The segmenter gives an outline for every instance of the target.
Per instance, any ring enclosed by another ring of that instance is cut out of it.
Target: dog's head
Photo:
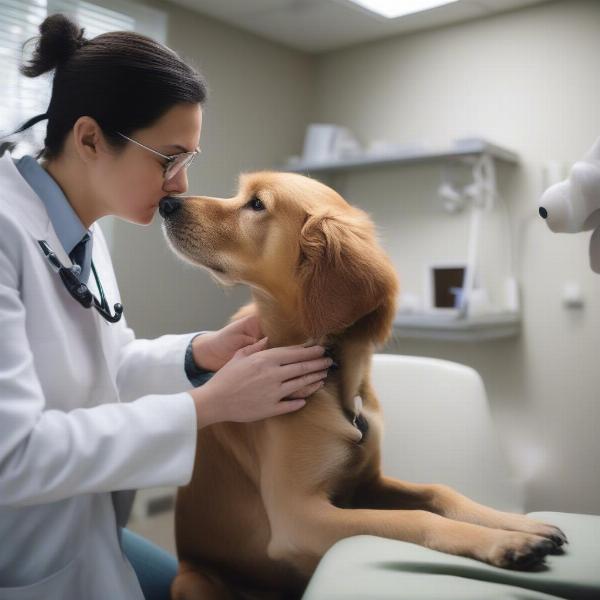
[[[350,205],[332,189],[310,178],[288,173],[259,172],[242,175],[237,195],[230,199],[187,197],[171,212],[163,211],[165,233],[175,252],[191,263],[207,268],[219,281],[226,284],[245,283],[271,297],[298,320],[307,337],[318,339],[324,335],[341,333],[359,321],[368,329],[369,338],[376,342],[382,342],[389,333],[395,308],[397,280],[391,263],[377,242],[373,225],[366,213]]]

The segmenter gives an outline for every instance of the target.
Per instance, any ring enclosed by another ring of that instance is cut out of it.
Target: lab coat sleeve
[[[55,501],[81,494],[166,485],[183,485],[189,481],[193,468],[197,431],[195,405],[190,394],[183,392],[167,395],[147,395],[127,404],[114,403],[64,412],[47,408],[26,332],[25,310],[19,291],[18,255],[10,258],[11,248],[0,243],[0,505],[9,506],[31,505]],[[172,347],[185,347],[183,338]]]
[[[197,333],[174,335],[166,335],[153,339],[136,339],[133,330],[122,322],[120,355],[117,370],[117,385],[122,402],[128,402],[147,394],[166,394],[191,390],[193,386],[187,377],[185,371],[185,353],[189,343]]]

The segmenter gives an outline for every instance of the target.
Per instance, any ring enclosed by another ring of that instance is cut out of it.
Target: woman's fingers
[[[325,383],[323,379],[314,383],[304,387],[288,396],[287,399],[304,399],[309,397],[324,386]]]
[[[302,399],[296,399],[292,400],[284,400],[279,402],[276,406],[276,408],[272,416],[276,416],[296,411],[304,407],[306,403],[306,401]]]
[[[333,363],[332,359],[328,357],[289,364],[287,364],[279,368],[279,374],[282,381],[284,381],[314,372],[328,369]]]
[[[262,351],[266,351],[267,346],[268,342],[268,338],[264,337],[256,342],[242,348],[236,352],[237,357],[248,356],[255,353]]]
[[[239,330],[248,335],[253,337],[256,340],[264,337],[264,335],[260,327],[260,321],[256,315],[249,315],[237,321]]]
[[[318,371],[313,373],[307,374],[284,382],[281,386],[281,391],[282,397],[294,396],[299,390],[316,382],[323,380],[327,375],[327,371]]]
[[[307,361],[316,359],[324,356],[325,348],[317,345],[308,347],[298,346],[277,347],[267,350],[266,353],[269,356],[269,360],[274,360],[277,364],[282,365]]]

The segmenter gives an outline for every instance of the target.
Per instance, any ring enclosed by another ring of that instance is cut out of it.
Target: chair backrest
[[[476,501],[501,509],[522,512],[524,503],[522,487],[513,476],[501,451],[493,426],[482,379],[475,370],[460,364],[438,359],[388,354],[375,354],[372,366],[372,383],[382,407],[384,424],[382,451],[383,472],[387,475],[414,482],[429,483],[444,483]]]

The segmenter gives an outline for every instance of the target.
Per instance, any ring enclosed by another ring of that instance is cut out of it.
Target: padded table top
[[[569,541],[563,554],[546,556],[546,566],[537,571],[518,571],[501,569],[472,559],[450,555],[409,543],[371,536],[358,536],[342,540],[334,545],[322,559],[304,595],[302,600],[404,600],[486,600],[513,599],[517,600],[600,599],[600,516],[552,512],[528,513],[532,518],[556,525],[564,531]]]

